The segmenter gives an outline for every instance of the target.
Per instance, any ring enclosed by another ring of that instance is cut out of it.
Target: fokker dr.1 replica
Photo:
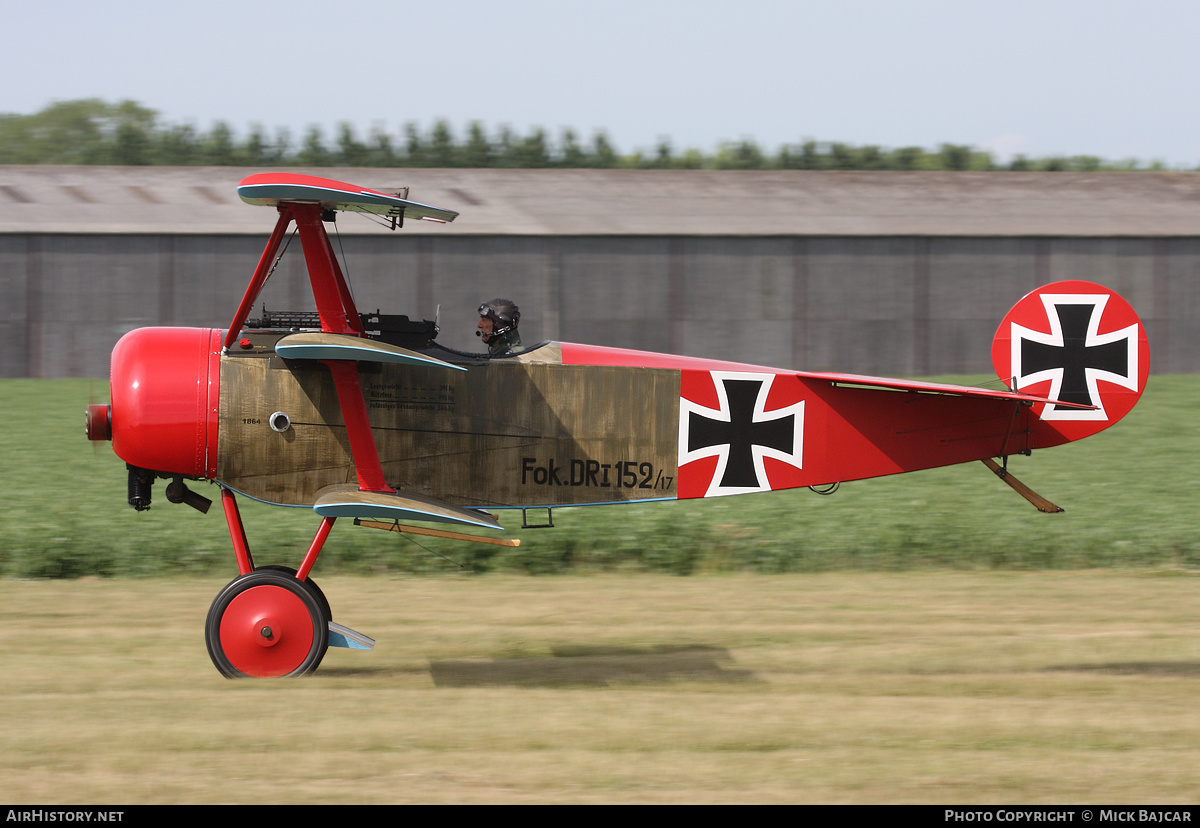
[[[457,213],[344,183],[289,173],[246,177],[237,189],[244,202],[277,208],[278,221],[228,329],[144,328],[125,334],[111,354],[111,403],[88,407],[87,434],[91,440],[109,439],[129,469],[129,503],[138,510],[148,507],[155,478],[167,479],[167,499],[207,509],[209,501],[186,487],[187,480],[216,481],[240,574],[218,593],[207,618],[206,639],[212,661],[225,676],[295,676],[315,671],[329,645],[370,649],[373,640],[333,621],[329,604],[308,575],[338,518],[409,532],[412,520],[501,530],[494,511],[547,510],[557,507],[721,496],[799,487],[826,489],[847,481],[981,460],[1042,511],[1059,511],[1007,473],[1007,457],[1089,436],[1116,422],[1138,402],[1150,360],[1144,328],[1128,303],[1107,288],[1078,280],[1047,285],[1028,294],[1005,316],[991,346],[994,365],[1005,386],[999,390],[830,373],[811,373],[565,342],[543,342],[518,353],[492,356],[453,350],[435,343],[436,325],[358,312],[324,227],[339,210],[373,213],[395,228],[407,220],[453,221]],[[297,569],[254,564],[235,496],[314,510],[320,524]],[[317,312],[265,316],[248,327],[249,314],[294,223],[300,236]],[[462,533],[425,528],[452,538]]]

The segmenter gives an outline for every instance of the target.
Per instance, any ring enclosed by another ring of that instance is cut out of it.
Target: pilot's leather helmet
[[[492,335],[497,336],[502,335],[518,328],[520,317],[520,312],[518,307],[512,300],[503,298],[496,298],[480,305],[478,310],[479,316],[491,319],[493,323],[493,330]]]

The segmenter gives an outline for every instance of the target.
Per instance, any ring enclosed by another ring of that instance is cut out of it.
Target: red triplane
[[[125,334],[111,354],[111,404],[88,407],[87,434],[91,440],[108,439],[129,468],[129,503],[139,510],[149,507],[153,480],[167,478],[167,499],[207,509],[208,500],[188,490],[185,480],[212,480],[218,485],[240,575],[219,592],[207,616],[206,639],[214,665],[226,676],[295,676],[315,671],[329,645],[369,649],[374,641],[332,621],[328,601],[308,576],[336,519],[477,540],[482,536],[408,526],[408,520],[501,530],[492,512],[626,502],[711,497],[798,487],[831,488],[840,482],[980,460],[1042,511],[1060,511],[1007,474],[1006,457],[1082,438],[1110,426],[1130,410],[1145,388],[1149,356],[1144,328],[1128,303],[1104,287],[1077,280],[1046,285],[1025,296],[1003,319],[991,349],[995,368],[1007,387],[997,390],[852,375],[803,372],[563,342],[543,342],[515,355],[493,357],[450,349],[435,343],[436,325],[357,311],[324,227],[338,210],[372,213],[400,227],[405,220],[452,221],[458,214],[389,194],[306,175],[266,174],[247,177],[237,189],[244,202],[276,207],[279,218],[229,329],[145,328]],[[320,524],[299,568],[254,565],[239,513],[236,494],[274,504],[313,508]],[[317,308],[316,314],[266,314],[247,328],[248,316],[294,222],[300,237]]]

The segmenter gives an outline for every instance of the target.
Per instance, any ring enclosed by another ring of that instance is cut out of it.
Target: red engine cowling
[[[111,403],[107,418],[89,413],[89,437],[94,419],[98,433],[105,418],[115,454],[131,465],[148,470],[194,477],[214,478],[217,464],[218,407],[221,348],[221,330],[205,328],[141,328],[124,335],[114,348],[111,360]]]

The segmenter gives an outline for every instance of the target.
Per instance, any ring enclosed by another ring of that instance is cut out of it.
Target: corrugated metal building
[[[1148,325],[1155,372],[1200,372],[1200,174],[924,173],[541,170],[320,169],[302,171],[385,190],[408,186],[410,198],[461,212],[452,225],[411,222],[394,233],[362,216],[340,214],[334,238],[360,309],[430,318],[441,307],[442,343],[474,349],[475,307],[498,294],[520,303],[524,340],[557,339],[689,354],[801,369],[911,375],[990,371],[989,344],[999,319],[1022,294],[1043,283],[1080,277],[1111,286],[1129,299]],[[14,377],[106,376],[111,347],[125,331],[148,324],[228,326],[275,219],[272,211],[243,204],[234,192],[239,179],[257,170],[220,168],[1,167],[0,172],[0,375]],[[289,251],[262,297],[271,310],[308,310],[312,305],[298,244]]]

